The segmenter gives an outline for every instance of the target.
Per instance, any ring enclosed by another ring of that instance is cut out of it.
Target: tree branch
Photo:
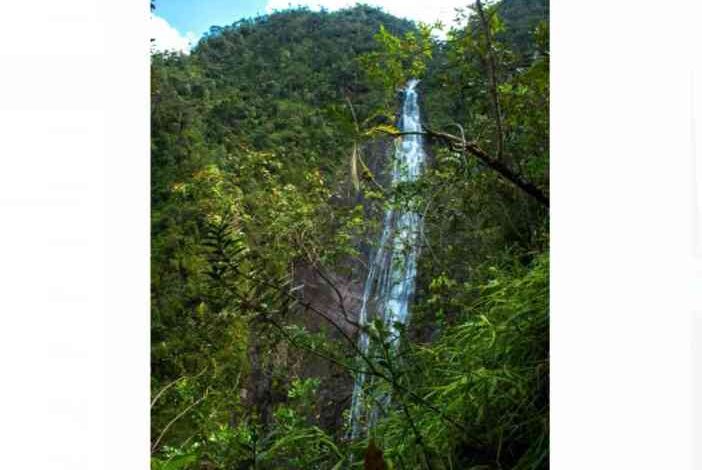
[[[158,399],[169,389],[174,385],[183,380],[188,378],[188,376],[182,376],[171,382],[165,386],[155,395],[150,404],[150,408],[153,408]],[[207,368],[206,366],[203,370],[191,378],[193,379],[197,378],[204,373]]]
[[[549,208],[549,199],[544,192],[533,183],[520,174],[512,170],[503,162],[487,153],[474,142],[468,142],[457,136],[445,132],[437,131],[424,127],[425,131],[407,132],[392,132],[385,130],[381,130],[393,136],[398,137],[405,135],[423,135],[443,141],[448,144],[452,150],[473,155],[485,164],[545,207]]]
[[[154,443],[151,448],[152,453],[157,449],[159,444],[166,433],[173,424],[178,420],[184,416],[193,408],[203,401],[207,397],[208,391],[207,389],[204,395],[184,409],[184,410],[173,418],[164,428]]]

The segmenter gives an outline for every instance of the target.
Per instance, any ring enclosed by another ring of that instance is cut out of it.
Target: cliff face
[[[333,273],[323,273],[317,269],[307,266],[299,268],[296,276],[299,282],[304,285],[301,301],[309,303],[311,307],[320,313],[309,310],[301,315],[300,322],[310,332],[323,333],[341,348],[347,348],[349,339],[356,341],[358,313],[361,307],[363,291],[363,279],[356,276],[344,276]],[[308,354],[303,355],[293,351],[289,363],[293,367],[298,365],[301,378],[318,378],[320,382],[317,397],[317,403],[320,423],[324,428],[339,431],[343,428],[343,411],[349,407],[353,385],[353,377],[344,369],[325,360]],[[336,323],[340,329],[332,326],[329,321]],[[331,320],[327,321],[322,315],[326,316]]]

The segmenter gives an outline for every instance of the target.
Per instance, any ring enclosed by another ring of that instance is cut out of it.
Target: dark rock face
[[[302,285],[300,298],[302,302],[307,303],[314,309],[321,313],[308,312],[304,317],[303,324],[310,331],[330,330],[330,337],[342,341],[346,340],[344,336],[354,337],[357,331],[357,317],[362,304],[364,279],[360,279],[352,273],[345,276],[334,273],[326,272],[322,269],[306,265],[296,269],[296,282]],[[329,329],[330,323],[323,318],[321,312],[343,330],[339,331],[334,328]]]
[[[361,307],[363,290],[363,280],[351,275],[343,277],[333,273],[325,273],[308,266],[297,269],[296,278],[304,286],[301,297],[303,302],[309,302],[310,306],[320,313],[309,310],[301,316],[300,322],[309,331],[315,333],[322,332],[342,349],[349,350],[348,340],[356,341],[358,313]],[[353,385],[353,377],[348,371],[323,359],[306,354],[304,360],[299,369],[300,376],[319,378],[320,384],[317,395],[320,425],[326,429],[341,434],[344,425],[342,412],[349,407]],[[334,327],[330,322],[334,322],[338,327]]]

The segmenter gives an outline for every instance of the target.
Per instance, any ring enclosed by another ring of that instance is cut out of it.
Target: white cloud
[[[441,21],[446,31],[453,24],[456,16],[455,9],[467,7],[471,2],[467,0],[366,0],[362,3],[382,7],[384,11],[398,17],[430,23]],[[331,10],[354,6],[358,0],[268,0],[266,11],[282,10],[292,6],[306,6],[317,11],[321,7]]]
[[[172,51],[181,52],[185,54],[189,53],[191,48],[197,43],[197,37],[194,32],[189,32],[183,35],[172,26],[164,19],[156,15],[152,15],[151,20],[151,37],[154,38],[153,46],[156,51]]]

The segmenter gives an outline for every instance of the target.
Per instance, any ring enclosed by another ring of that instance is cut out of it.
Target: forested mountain
[[[510,0],[500,2],[497,6],[497,13],[504,23],[505,27],[503,31],[497,34],[497,38],[505,42],[516,53],[523,57],[525,61],[529,60],[537,50],[537,45],[533,37],[535,27],[541,22],[548,22],[549,14],[549,3],[544,0]]]
[[[548,6],[544,1],[504,0],[500,3],[475,4],[475,12],[441,42],[431,36],[431,29],[363,5],[335,12],[292,9],[211,29],[189,55],[157,53],[152,54],[152,467],[156,469],[267,469],[416,468],[535,469],[548,467]],[[421,214],[416,284],[409,325],[398,325],[399,339],[391,340],[383,322],[358,324],[365,284],[388,208]],[[389,177],[396,145],[404,138],[398,118],[406,81],[417,77],[428,162],[418,180],[393,185]],[[378,418],[361,436],[350,437],[349,416],[354,380],[360,373],[375,378],[365,393]],[[361,333],[374,345],[365,355],[356,344]]]

